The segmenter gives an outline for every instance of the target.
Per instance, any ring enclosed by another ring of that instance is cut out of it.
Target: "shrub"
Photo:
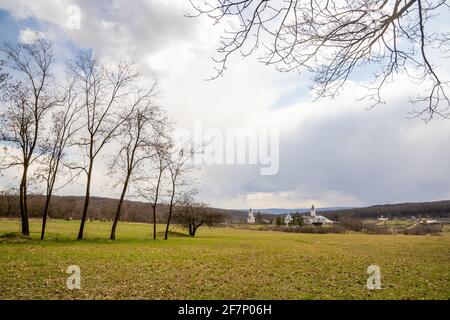
[[[391,230],[388,228],[384,226],[377,225],[376,223],[364,223],[365,232],[371,234],[392,234]]]
[[[387,228],[385,226],[381,226],[375,223],[365,222],[360,219],[356,218],[348,217],[342,217],[339,221],[339,226],[347,230],[352,231],[359,232],[363,232],[371,234],[391,234],[391,231]]]
[[[400,231],[402,234],[409,235],[417,235],[436,234],[442,232],[442,226],[440,225],[417,225],[417,226],[410,228],[406,228]]]
[[[332,226],[328,227],[328,226],[324,227],[318,226],[291,226],[287,227],[281,226],[265,226],[260,229],[260,230],[277,231],[297,233],[312,233],[316,234],[339,233],[345,233],[345,229],[339,226]]]
[[[339,220],[339,226],[348,230],[353,231],[359,232],[363,230],[364,229],[368,229],[366,225],[359,219],[354,218],[350,217],[341,217]]]

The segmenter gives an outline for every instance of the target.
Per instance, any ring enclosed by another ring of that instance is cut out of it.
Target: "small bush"
[[[339,226],[332,226],[328,227],[328,226],[324,227],[318,226],[291,226],[287,227],[283,226],[268,226],[266,227],[262,227],[261,230],[278,231],[296,233],[312,233],[316,234],[339,233],[345,233],[345,229]]]
[[[376,234],[380,235],[385,234],[392,234],[391,230],[388,228],[384,226],[377,225],[376,223],[364,223],[365,232],[371,234]]]
[[[418,225],[412,228],[407,228],[400,231],[402,234],[409,235],[417,235],[436,234],[442,232],[442,226],[440,225]]]
[[[365,222],[359,219],[350,217],[342,217],[339,221],[339,226],[347,230],[352,231],[359,232],[363,232],[371,234],[391,234],[391,231],[387,228],[385,226],[381,226],[375,223],[373,223]]]
[[[360,219],[356,219],[351,217],[341,217],[339,220],[339,226],[346,229],[347,230],[359,232],[363,230],[364,229],[368,229],[366,225]]]
[[[191,237],[188,234],[176,231],[169,231],[168,233],[168,237]],[[165,232],[164,231],[160,231],[156,233],[158,238],[163,238],[165,234]]]

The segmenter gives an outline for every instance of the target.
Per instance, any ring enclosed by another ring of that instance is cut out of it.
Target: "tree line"
[[[382,215],[383,217],[391,219],[398,218],[409,218],[413,217],[418,218],[450,218],[450,201],[446,200],[446,201],[421,202],[415,203],[404,203],[396,204],[378,205],[361,208],[354,208],[326,211],[322,211],[319,213],[335,221],[340,221],[344,217],[350,217],[360,219],[374,219],[378,218]]]
[[[41,239],[45,238],[46,224],[54,193],[83,177],[85,191],[77,239],[83,240],[85,225],[90,213],[92,183],[103,178],[96,175],[97,163],[107,155],[108,174],[114,178],[121,192],[114,214],[110,237],[111,241],[116,238],[116,227],[121,218],[125,199],[130,196],[146,199],[153,224],[153,238],[156,239],[156,209],[163,203],[167,204],[168,211],[164,239],[168,239],[169,227],[173,219],[175,206],[181,205],[185,214],[197,215],[205,205],[196,205],[194,184],[190,175],[191,168],[189,161],[196,151],[190,144],[180,146],[172,139],[173,123],[157,102],[158,90],[156,81],[145,83],[133,60],[125,58],[118,61],[104,62],[90,51],[80,51],[65,64],[64,77],[55,75],[55,60],[52,43],[36,34],[32,41],[25,43],[3,43],[0,47],[0,87],[1,93],[0,126],[0,138],[2,149],[0,160],[0,170],[15,168],[20,169],[20,181],[17,189],[21,224],[21,233],[29,236],[29,199],[30,187],[44,189],[45,201],[41,214],[42,220]]]

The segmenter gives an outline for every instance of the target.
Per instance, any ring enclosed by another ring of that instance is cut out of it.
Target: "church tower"
[[[255,222],[255,217],[253,213],[253,209],[251,207],[248,213],[247,222],[247,223],[252,224],[256,223]]]
[[[311,217],[315,217],[316,215],[316,211],[314,205],[312,205],[310,215]]]

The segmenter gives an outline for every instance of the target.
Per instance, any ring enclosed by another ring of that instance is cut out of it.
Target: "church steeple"
[[[255,217],[253,213],[253,209],[251,208],[250,208],[248,213],[247,222],[248,223],[255,223]]]
[[[316,215],[316,211],[314,205],[312,205],[310,215],[312,216],[310,217],[315,217]]]

